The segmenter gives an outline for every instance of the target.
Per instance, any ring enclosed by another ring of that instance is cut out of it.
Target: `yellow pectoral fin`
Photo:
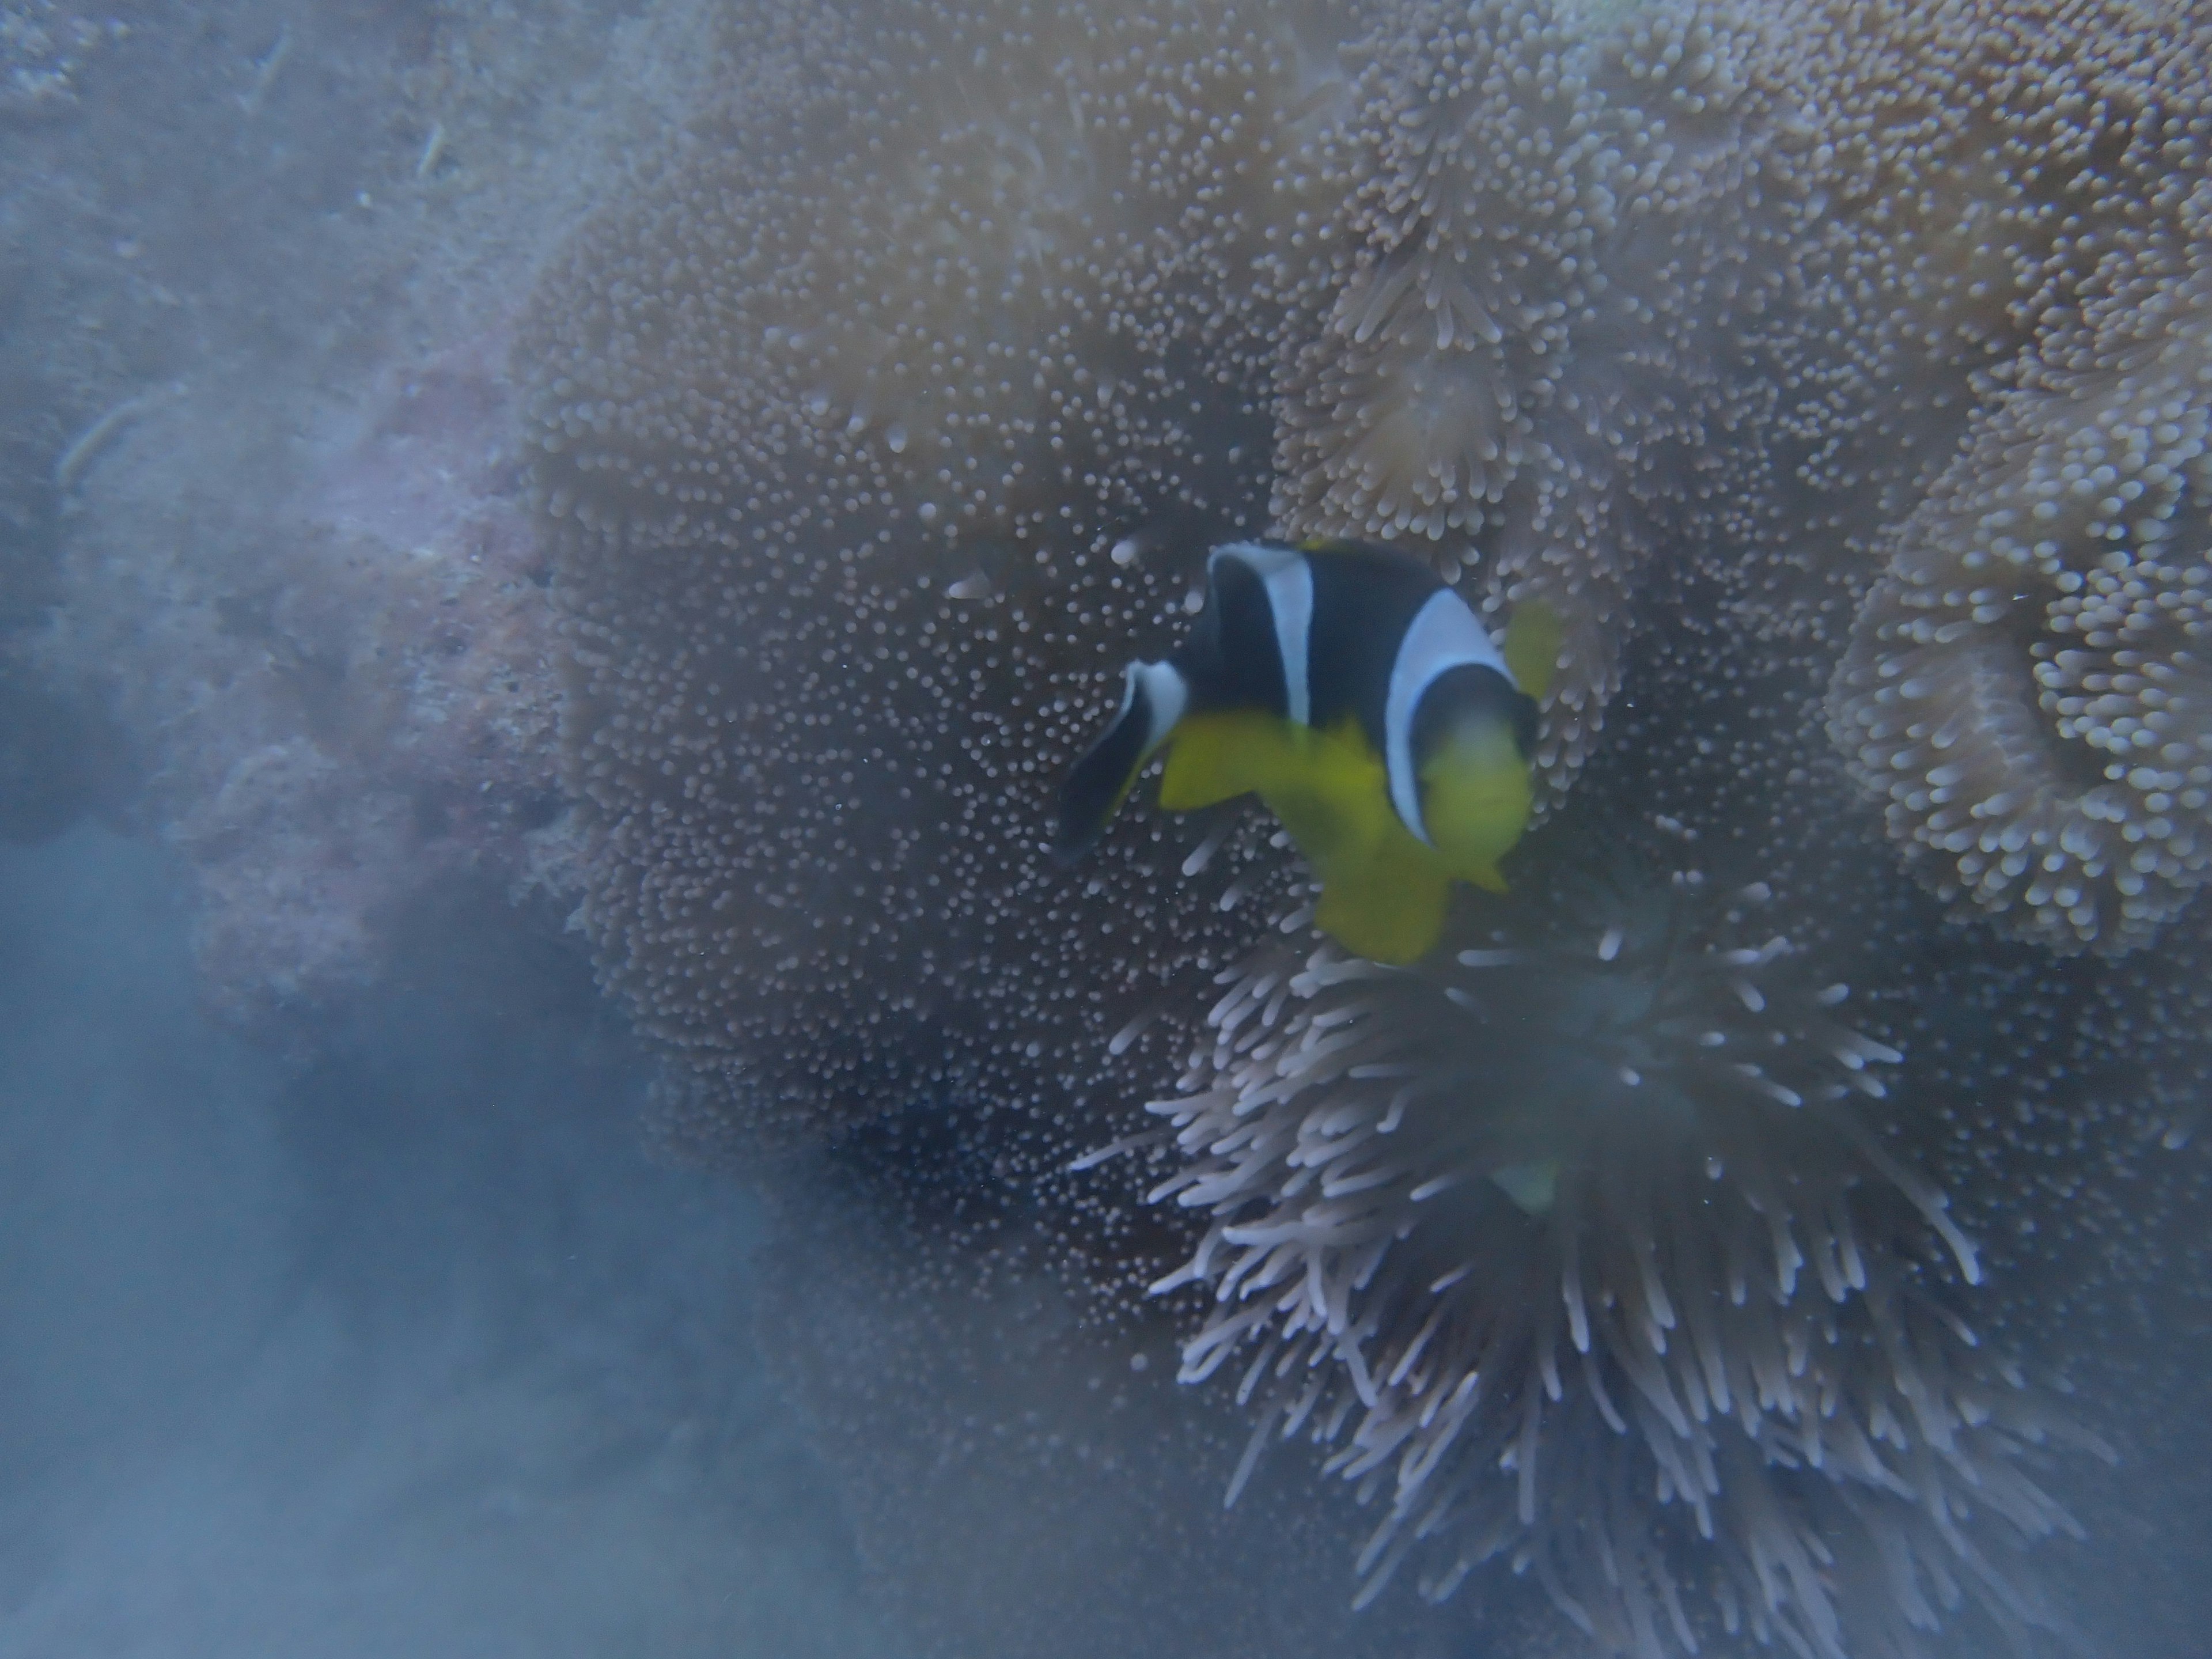
[[[1297,733],[1285,720],[1267,714],[1240,711],[1187,716],[1177,728],[1170,750],[1160,790],[1160,805],[1175,812],[1194,811],[1253,791],[1265,791],[1269,784],[1297,767]]]
[[[1559,1160],[1546,1158],[1504,1167],[1492,1171],[1490,1178],[1522,1211],[1534,1218],[1547,1214],[1554,1206],[1560,1170]]]
[[[1532,813],[1533,793],[1529,769],[1504,731],[1475,731],[1445,746],[1422,773],[1427,823],[1440,862],[1451,875],[1492,892],[1507,890],[1498,862],[1517,844]]]

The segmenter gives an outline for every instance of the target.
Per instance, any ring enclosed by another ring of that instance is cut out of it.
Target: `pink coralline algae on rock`
[[[303,441],[310,461],[295,486],[267,491],[249,468],[232,474],[231,497],[276,496],[278,507],[252,526],[202,482],[190,400],[174,400],[131,434],[122,486],[88,505],[60,648],[88,667],[106,663],[109,692],[149,772],[143,814],[185,856],[201,889],[196,936],[205,997],[223,1016],[249,1027],[374,979],[380,962],[380,925],[391,910],[452,872],[488,868],[514,884],[560,886],[564,841],[553,750],[559,696],[545,568],[522,508],[520,475],[506,440],[509,401],[501,340],[487,337],[381,376],[359,408]]]

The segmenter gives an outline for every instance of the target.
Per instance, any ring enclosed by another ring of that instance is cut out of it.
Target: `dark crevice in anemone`
[[[872,1193],[874,1202],[934,1231],[973,1236],[996,1231],[1033,1213],[1034,1205],[1022,1183],[1009,1178],[1004,1146],[994,1144],[993,1111],[963,1111],[945,1099],[923,1099],[879,1113],[844,1136],[827,1153],[828,1162]]]

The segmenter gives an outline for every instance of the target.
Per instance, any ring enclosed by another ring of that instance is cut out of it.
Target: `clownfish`
[[[1390,549],[1318,540],[1297,546],[1239,541],[1211,552],[1203,606],[1189,636],[1167,661],[1130,663],[1116,717],[1069,774],[1060,797],[1055,850],[1073,858],[1098,840],[1152,757],[1168,748],[1159,801],[1168,811],[1189,811],[1248,793],[1258,793],[1297,843],[1322,885],[1316,923],[1354,952],[1384,963],[1407,963],[1426,953],[1439,938],[1453,880],[1504,891],[1498,860],[1520,840],[1533,808],[1531,764],[1539,705],[1558,655],[1559,627],[1546,606],[1522,606],[1501,651],[1464,600],[1421,562]]]

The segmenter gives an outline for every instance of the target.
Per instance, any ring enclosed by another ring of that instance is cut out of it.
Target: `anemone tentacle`
[[[1846,1022],[1843,988],[1808,986],[1784,937],[1735,944],[1723,917],[1729,901],[1681,877],[1659,883],[1573,868],[1554,872],[1534,902],[1486,907],[1452,968],[1389,969],[1279,943],[1231,968],[1177,1096],[1150,1109],[1166,1121],[1174,1170],[1152,1193],[1211,1218],[1195,1251],[1156,1291],[1203,1287],[1210,1304],[1184,1349],[1185,1381],[1230,1375],[1255,1416],[1255,1443],[1306,1437],[1382,1516],[1360,1560],[1365,1600],[1410,1563],[1425,1595],[1443,1596],[1493,1556],[1534,1571],[1565,1613],[1611,1653],[1698,1651],[1693,1627],[1711,1618],[1820,1659],[1929,1651],[1929,1586],[1958,1585],[1998,1621],[2034,1626],[2050,1620],[2011,1549],[2075,1526],[2037,1480],[2045,1443],[2094,1443],[1960,1316],[1982,1271],[1940,1191],[1887,1151],[1864,1117],[1898,1053]]]

